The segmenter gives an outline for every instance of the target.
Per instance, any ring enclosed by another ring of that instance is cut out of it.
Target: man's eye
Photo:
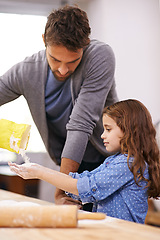
[[[60,61],[54,58],[51,59],[55,62],[60,62]]]

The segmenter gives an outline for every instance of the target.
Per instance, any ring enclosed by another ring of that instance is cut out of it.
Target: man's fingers
[[[59,198],[57,202],[56,200],[56,204],[58,204],[62,205],[60,204],[65,205],[63,204],[70,205],[77,205],[79,209],[82,209],[82,203],[80,201],[70,198],[72,197],[64,196],[66,197]]]

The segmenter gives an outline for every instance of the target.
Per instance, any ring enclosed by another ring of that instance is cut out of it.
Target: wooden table
[[[109,217],[104,220],[79,220],[77,228],[34,228],[0,228],[0,239],[5,240],[28,240],[32,239],[45,240],[72,240],[70,239],[79,240],[105,240],[103,239],[114,240],[160,240],[160,229],[156,227],[134,223]],[[51,203],[28,197],[2,190],[0,190],[0,200],[7,200],[11,199],[17,201],[26,201],[35,202],[44,205],[49,204],[53,204]]]

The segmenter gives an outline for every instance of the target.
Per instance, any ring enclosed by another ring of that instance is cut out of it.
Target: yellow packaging
[[[21,149],[24,150],[27,148],[30,135],[30,133],[31,125],[25,124],[18,124],[14,122],[4,119],[0,119],[0,148],[6,149],[12,152],[15,152],[19,154]]]

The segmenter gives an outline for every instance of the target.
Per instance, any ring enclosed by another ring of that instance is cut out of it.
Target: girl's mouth
[[[104,146],[107,146],[109,143],[110,142],[104,142]]]

